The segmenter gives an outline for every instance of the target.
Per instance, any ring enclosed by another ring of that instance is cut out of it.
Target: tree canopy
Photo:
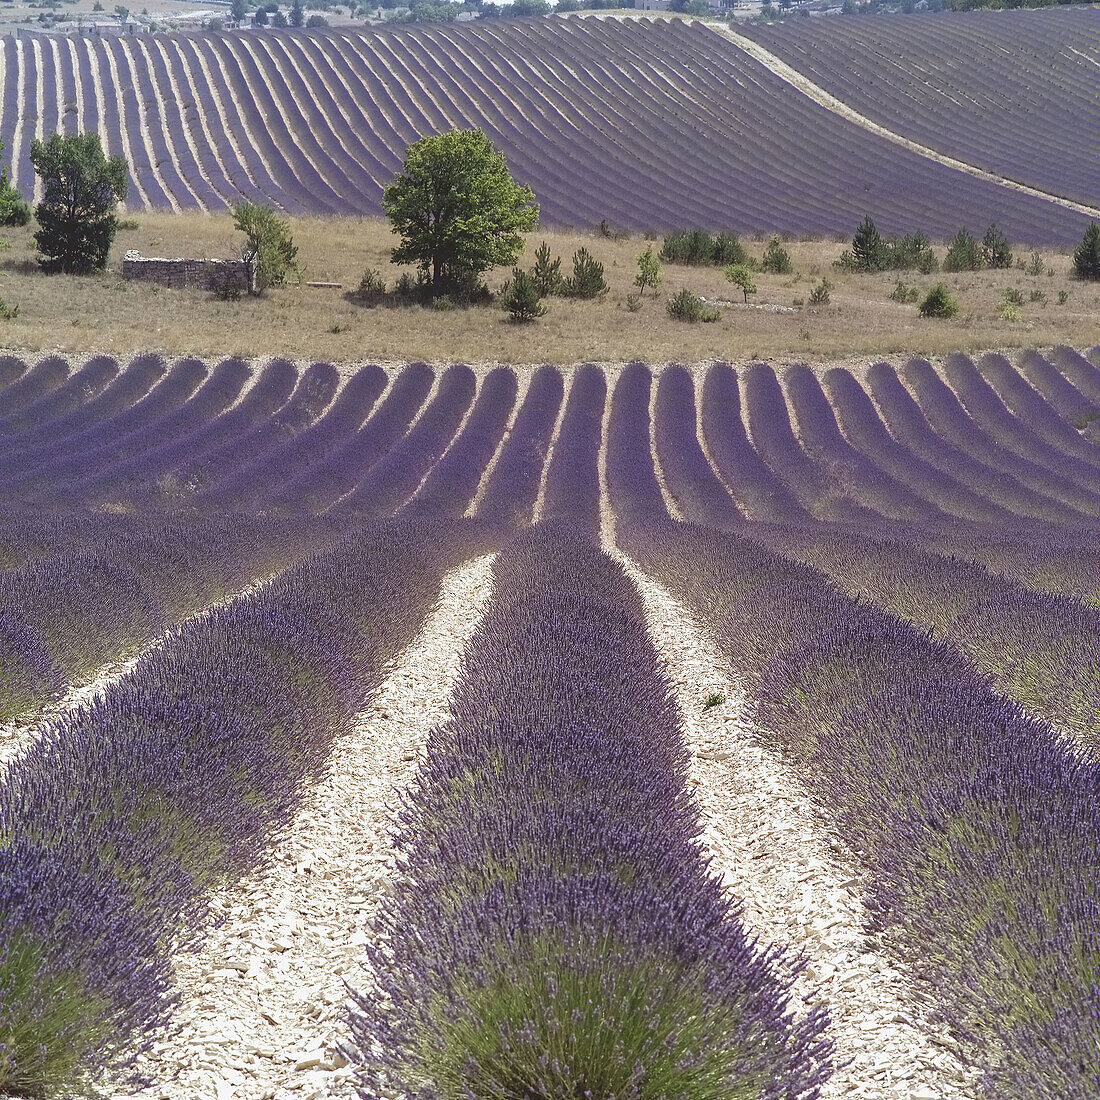
[[[85,273],[104,269],[118,225],[115,213],[118,202],[125,198],[128,186],[128,163],[122,156],[106,157],[97,134],[54,134],[44,142],[37,139],[31,143],[31,161],[42,181],[45,195],[34,211],[40,228],[34,235],[43,266],[48,272]]]
[[[383,206],[401,242],[391,253],[394,263],[414,263],[430,281],[433,296],[460,289],[494,266],[514,264],[524,244],[522,234],[536,228],[539,210],[530,187],[517,184],[510,174],[504,156],[495,150],[484,133],[476,129],[453,131],[421,139],[409,147],[403,170],[384,192]]]

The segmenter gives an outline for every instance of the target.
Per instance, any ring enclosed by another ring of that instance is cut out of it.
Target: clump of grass
[[[704,705],[704,710],[708,710],[725,703],[726,699],[725,695],[719,692],[712,692],[707,695]]]

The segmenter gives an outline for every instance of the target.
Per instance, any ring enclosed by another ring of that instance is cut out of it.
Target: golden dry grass
[[[1073,281],[1069,255],[1049,253],[1043,259],[1055,274],[1031,277],[1018,270],[927,276],[905,273],[900,277],[922,291],[941,278],[957,293],[962,309],[952,321],[922,320],[915,308],[888,300],[898,275],[860,276],[835,272],[830,266],[845,246],[835,242],[791,242],[794,276],[758,276],[759,294],[746,308],[719,270],[664,265],[659,296],[647,293],[639,313],[624,307],[637,270],[636,257],[649,243],[637,236],[622,241],[541,230],[530,237],[522,262],[531,265],[535,246],[544,238],[569,270],[573,251],[584,244],[604,263],[611,292],[598,303],[550,299],[546,316],[532,325],[516,326],[496,304],[441,312],[418,306],[366,308],[351,296],[365,267],[377,267],[391,284],[399,272],[387,261],[393,240],[386,223],[375,219],[291,219],[306,279],[342,282],[343,290],[289,286],[259,298],[226,303],[205,292],[168,290],[121,279],[121,256],[128,247],[159,256],[230,256],[240,242],[228,215],[137,214],[139,229],[119,232],[107,273],[91,277],[44,276],[35,265],[32,227],[5,232],[11,246],[0,257],[0,297],[21,309],[15,321],[0,322],[0,345],[19,354],[108,352],[120,357],[151,349],[167,354],[274,356],[343,362],[408,360],[567,364],[590,360],[700,363],[714,358],[870,362],[874,357],[1069,344],[1085,346],[1100,342],[1100,286]],[[716,324],[686,324],[667,317],[666,297],[685,286],[708,298],[729,300]],[[1020,287],[1025,300],[1020,321],[1006,323],[996,315],[1005,287]],[[818,310],[796,307],[823,274],[834,283],[830,304]],[[495,290],[509,273],[503,270],[489,274]],[[1029,302],[1032,290],[1043,293],[1045,302]],[[745,242],[759,256],[764,242]],[[1059,290],[1068,294],[1066,305],[1058,305]]]

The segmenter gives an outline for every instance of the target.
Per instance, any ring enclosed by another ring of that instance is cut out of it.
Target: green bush
[[[697,266],[723,266],[736,263],[750,264],[750,257],[737,236],[729,233],[720,233],[714,236],[704,230],[691,230],[672,233],[665,236],[659,256],[660,260],[668,263]]]
[[[1082,239],[1074,253],[1074,271],[1078,278],[1095,281],[1100,279],[1100,223],[1092,221],[1086,229]]]
[[[937,283],[930,289],[919,307],[920,314],[925,317],[934,318],[950,318],[955,316],[959,309],[959,303],[950,293],[947,287],[942,283]]]
[[[31,209],[28,203],[10,182],[6,168],[0,174],[0,225],[21,227],[27,225],[31,219]]]
[[[1044,273],[1046,266],[1041,255],[1038,251],[1033,251],[1024,269],[1027,275],[1033,277],[1039,277]]]
[[[367,268],[362,276],[357,289],[357,296],[361,299],[368,302],[376,302],[384,296],[387,290],[387,285],[380,272],[372,268]]]
[[[1003,269],[1012,267],[1013,255],[1008,241],[1005,235],[995,224],[990,224],[983,238],[981,248],[983,262],[986,267],[994,269]]]
[[[292,240],[289,223],[280,217],[273,208],[245,201],[233,208],[234,226],[245,235],[246,241],[241,254],[250,267],[252,293],[259,295],[269,288],[283,285],[290,271],[296,267],[297,249]]]
[[[570,297],[582,299],[594,299],[606,294],[609,288],[604,278],[604,265],[593,257],[583,246],[575,252],[573,258],[573,274],[565,281],[565,293]]]
[[[829,304],[831,295],[832,284],[828,278],[823,277],[818,284],[813,287],[809,295],[808,301],[810,306],[820,306]]]
[[[642,307],[642,303],[640,295],[636,293],[629,293],[626,298],[625,303],[627,311],[633,313],[639,312]]]
[[[546,307],[542,304],[539,292],[534,279],[531,275],[517,267],[513,271],[512,279],[502,289],[501,299],[503,306],[509,311],[512,320],[518,323],[529,323],[546,314]]]
[[[1005,289],[1003,293],[1003,299],[1006,303],[1018,306],[1022,306],[1024,302],[1023,294],[1017,287],[1011,287]]]
[[[668,300],[667,307],[668,315],[674,319],[691,323],[702,322],[707,323],[719,321],[721,315],[718,309],[709,305],[685,287]]]
[[[638,256],[638,263],[639,271],[634,280],[635,285],[642,291],[647,288],[653,289],[655,296],[661,280],[661,266],[659,258],[655,254],[651,246]]]
[[[561,266],[561,257],[551,259],[551,253],[548,245],[544,240],[535,253],[535,262],[531,276],[540,297],[559,295],[563,294],[565,289],[565,279],[560,270]]]
[[[899,280],[889,296],[890,300],[902,304],[915,304],[919,298],[919,292],[917,288]]]
[[[793,267],[790,256],[782,244],[778,235],[773,235],[769,241],[759,265],[759,270],[766,273],[781,275],[792,273]]]
[[[944,272],[951,272],[972,271],[980,269],[983,265],[981,249],[974,237],[966,228],[959,230],[949,245],[943,268]]]

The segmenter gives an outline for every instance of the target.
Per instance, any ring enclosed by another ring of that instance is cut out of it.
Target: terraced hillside
[[[602,1095],[756,1097],[981,1100],[1093,1100],[1100,1065],[1096,1040],[1100,742],[1100,351],[1051,350],[821,371],[753,365],[538,369],[268,363],[0,357],[0,1093],[47,1097],[83,1095],[106,1065],[116,1097],[132,1068],[156,1098],[455,1094],[573,1098],[601,1080]]]
[[[789,20],[777,26],[746,26],[741,30],[845,103],[887,127],[942,152],[1011,178],[1092,205],[1100,205],[1100,179],[1094,153],[1100,146],[1100,8],[1089,5],[1051,9],[938,14],[934,18],[898,19],[882,16],[861,19]]]
[[[28,191],[34,184],[28,149],[33,138],[56,130],[98,130],[111,152],[125,155],[132,167],[132,207],[220,209],[243,197],[272,203],[289,211],[374,213],[411,140],[455,126],[479,125],[504,152],[517,176],[533,186],[549,223],[590,226],[602,219],[636,230],[699,227],[848,234],[866,212],[891,233],[919,228],[946,239],[964,222],[978,231],[994,219],[1018,242],[1067,245],[1080,239],[1083,216],[1045,199],[962,173],[870,132],[813,102],[725,37],[700,22],[569,19],[436,28],[103,38],[22,35],[4,40],[1,129],[17,186]],[[954,47],[971,57],[965,41]]]

